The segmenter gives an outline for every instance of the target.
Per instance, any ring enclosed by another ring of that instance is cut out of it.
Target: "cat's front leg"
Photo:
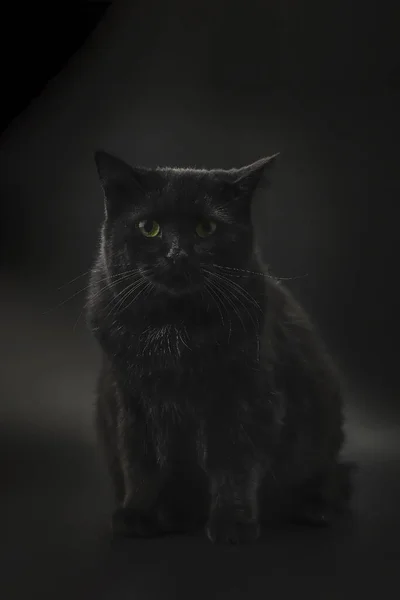
[[[214,427],[205,435],[204,427],[198,445],[200,462],[209,477],[210,497],[209,515],[206,530],[207,535],[212,542],[229,544],[244,543],[254,541],[259,537],[260,531],[258,516],[258,492],[264,472],[252,442],[247,436],[238,436],[236,427],[224,428],[222,423],[216,427],[214,422]]]
[[[160,456],[152,435],[143,418],[133,414],[125,407],[120,406],[117,430],[117,448],[124,489],[122,502],[114,512],[112,522],[114,535],[123,536],[152,536],[160,534],[162,530],[158,510],[158,500],[168,473],[167,456]]]
[[[125,497],[123,503],[114,511],[112,519],[112,527],[114,535],[121,536],[136,537],[146,537],[159,535],[163,532],[163,528],[160,522],[158,510],[157,501],[165,479],[165,473],[154,465],[150,466],[138,461],[127,465],[123,468],[126,491]]]
[[[257,494],[261,477],[261,469],[257,464],[245,471],[235,470],[217,470],[210,473],[211,495],[211,504],[206,531],[209,538],[213,543],[232,544],[243,543],[256,541],[260,534],[260,528],[258,520],[258,503]]]

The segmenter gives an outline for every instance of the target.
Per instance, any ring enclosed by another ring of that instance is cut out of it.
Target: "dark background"
[[[124,2],[73,2],[6,6],[3,13],[0,166],[0,305],[1,383],[0,447],[2,532],[0,542],[5,598],[159,598],[284,598],[297,594],[315,598],[398,597],[399,538],[400,388],[398,381],[399,297],[397,286],[399,251],[398,234],[400,107],[400,70],[397,13],[385,2],[282,0],[255,2],[133,0]],[[134,163],[232,167],[281,151],[269,193],[258,197],[253,212],[263,254],[277,276],[295,278],[286,282],[309,312],[326,339],[343,374],[348,416],[347,456],[359,460],[353,520],[326,533],[298,530],[270,531],[256,547],[232,551],[211,547],[205,539],[189,538],[110,544],[107,538],[110,498],[103,466],[96,452],[92,423],[93,390],[100,353],[84,327],[83,308],[86,277],[95,250],[103,209],[92,154],[100,146]]]

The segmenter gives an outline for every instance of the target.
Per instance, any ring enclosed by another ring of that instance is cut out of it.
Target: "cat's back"
[[[308,365],[311,370],[323,367],[334,370],[333,364],[326,347],[322,340],[317,327],[307,312],[288,287],[283,284],[277,279],[268,276],[265,281],[267,301],[263,339],[266,345],[270,347],[271,353],[282,361],[284,355],[287,361],[296,359],[302,363],[305,369]]]
[[[291,455],[300,473],[304,455],[313,455],[317,446],[322,460],[325,452],[330,455],[339,448],[343,440],[342,426],[343,418],[343,399],[342,388],[339,374],[328,351],[306,312],[287,287],[272,279],[267,282],[269,303],[263,340],[263,361],[272,375],[277,397],[282,398],[281,414],[283,426],[281,451],[286,455],[286,451]]]

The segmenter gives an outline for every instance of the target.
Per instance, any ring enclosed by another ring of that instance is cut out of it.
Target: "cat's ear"
[[[241,196],[251,197],[262,182],[267,172],[275,161],[275,160],[280,153],[275,153],[277,154],[262,158],[255,162],[237,169],[233,169],[230,171],[232,184]]]
[[[102,150],[97,150],[94,154],[94,158],[99,178],[103,189],[105,200],[105,207],[106,215],[120,211],[126,205],[133,205],[138,202],[144,201],[147,193],[160,183],[154,171],[140,167],[141,168],[134,168],[121,159]]]

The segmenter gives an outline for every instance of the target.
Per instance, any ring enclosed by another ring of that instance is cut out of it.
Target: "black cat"
[[[105,198],[105,215],[97,260],[92,272],[88,306],[88,324],[104,351],[97,400],[97,425],[114,483],[117,506],[113,518],[114,533],[128,535],[154,535],[171,531],[184,531],[204,524],[211,541],[232,543],[254,540],[259,536],[259,523],[277,514],[321,525],[348,503],[350,478],[347,465],[338,458],[344,439],[341,394],[336,374],[306,315],[283,286],[264,270],[257,256],[250,213],[252,196],[276,155],[239,169],[213,170],[162,168],[135,168],[101,150],[94,155]]]

